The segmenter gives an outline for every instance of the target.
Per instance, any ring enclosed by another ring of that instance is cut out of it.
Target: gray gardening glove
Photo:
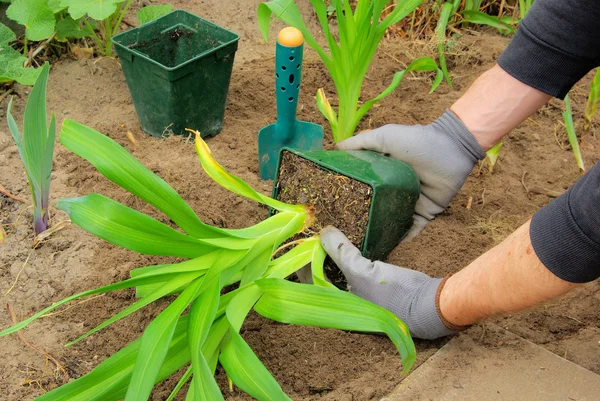
[[[425,274],[420,272],[377,261],[373,262],[361,256],[360,251],[336,228],[329,226],[321,230],[321,242],[325,250],[343,272],[348,282],[350,292],[381,306],[389,310],[407,324],[413,337],[425,339],[433,339],[455,333],[464,328],[451,325],[449,322],[443,322],[437,305],[437,291],[441,289],[442,279],[432,278]]]
[[[405,240],[415,237],[429,221],[444,210],[462,186],[476,163],[485,157],[485,153],[472,134],[453,112],[447,110],[442,116],[430,125],[423,126],[387,125],[377,129],[359,134],[338,144],[338,149],[349,150],[367,149],[386,154],[393,158],[406,162],[414,169],[421,182],[421,195],[416,205],[414,224]]]

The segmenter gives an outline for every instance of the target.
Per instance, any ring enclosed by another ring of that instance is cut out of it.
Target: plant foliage
[[[384,18],[383,13],[387,5],[387,0],[367,0],[359,1],[353,10],[349,1],[333,0],[330,4],[335,6],[335,18],[338,30],[337,41],[329,26],[329,18],[331,14],[324,0],[309,0],[320,23],[329,48],[329,52],[322,48],[308,29],[294,0],[274,0],[259,4],[258,13],[258,21],[263,37],[267,40],[272,15],[290,25],[300,30],[304,36],[306,43],[318,53],[330,74],[336,89],[339,105],[337,113],[333,109],[321,88],[318,93],[317,105],[329,122],[336,142],[349,138],[353,135],[360,121],[376,102],[391,94],[397,87],[405,73],[411,70],[430,71],[437,71],[437,75],[432,87],[433,91],[439,84],[444,76],[431,58],[422,58],[413,62],[405,70],[395,74],[390,85],[381,94],[359,106],[362,85],[378,46],[389,27],[403,19],[424,1],[422,0],[405,0]]]
[[[323,265],[325,253],[317,236],[303,240],[285,253],[278,248],[283,242],[312,224],[312,217],[306,206],[286,204],[256,192],[247,183],[230,174],[214,160],[200,135],[196,132],[196,150],[203,168],[211,178],[228,190],[276,209],[278,213],[254,226],[242,229],[221,229],[204,224],[178,194],[167,183],[141,164],[113,140],[72,120],[66,120],[61,131],[61,144],[91,162],[104,176],[164,213],[179,229],[174,228],[99,194],[60,200],[58,207],[68,213],[72,221],[86,230],[112,243],[137,252],[154,255],[176,256],[187,260],[178,263],[148,266],[132,270],[130,279],[74,295],[50,306],[12,327],[0,332],[0,336],[16,332],[50,311],[81,297],[135,287],[138,299],[120,312],[68,345],[77,342],[159,299],[176,293],[176,298],[148,325],[141,337],[104,361],[88,374],[38,398],[42,401],[76,401],[147,400],[155,384],[187,366],[187,370],[171,394],[169,401],[190,381],[186,400],[224,400],[223,396],[213,377],[219,363],[235,385],[258,400],[290,400],[238,332],[250,309],[279,322],[360,331],[386,333],[400,352],[405,370],[409,370],[415,360],[415,350],[406,325],[390,312],[352,294],[340,291],[324,280]],[[314,280],[320,286],[287,282],[284,278],[310,263]],[[223,288],[239,282],[239,288],[221,295]]]
[[[46,90],[50,66],[45,63],[29,97],[24,114],[23,135],[21,135],[15,120],[11,113],[12,98],[8,106],[7,117],[9,129],[16,144],[27,175],[33,200],[34,214],[33,224],[35,236],[48,229],[48,214],[50,183],[55,135],[55,118],[53,114],[49,126],[47,125],[46,106]]]

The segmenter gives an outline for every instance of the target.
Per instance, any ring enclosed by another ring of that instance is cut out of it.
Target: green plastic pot
[[[372,197],[366,233],[362,242],[361,251],[364,257],[374,260],[382,260],[396,247],[412,226],[415,205],[420,195],[420,186],[418,177],[412,168],[408,164],[371,151],[300,151],[289,148],[283,148],[279,156],[276,177],[273,188],[272,197],[277,198],[280,188],[278,188],[280,166],[283,152],[290,152],[312,162],[326,171],[343,175],[368,185],[372,188]]]
[[[111,38],[117,53],[129,88],[142,130],[153,136],[161,136],[173,133],[186,135],[186,128],[198,130],[203,137],[216,135],[222,129],[226,100],[235,53],[237,49],[239,36],[221,27],[183,10],[176,10],[162,17],[117,35]]]

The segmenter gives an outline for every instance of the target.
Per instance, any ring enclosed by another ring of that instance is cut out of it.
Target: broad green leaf
[[[511,33],[515,33],[516,31],[514,27],[504,22],[497,17],[486,14],[480,11],[464,10],[462,14],[464,18],[460,23],[472,23],[482,25],[486,25],[491,26],[498,29],[502,33],[507,32]]]
[[[42,69],[40,68],[24,68],[23,66],[27,59],[20,53],[9,46],[4,46],[0,45],[1,50],[0,51],[0,83],[10,82],[15,81],[23,85],[34,85]]]
[[[207,336],[212,323],[215,318],[219,303],[220,289],[219,279],[213,279],[208,285],[206,289],[192,304],[189,314],[188,331],[189,345],[192,362],[192,366],[194,377],[192,383],[195,394],[195,399],[202,401],[211,401],[224,400],[221,392],[218,386],[202,352],[202,347]]]
[[[61,143],[68,149],[92,163],[105,177],[152,205],[163,212],[188,234],[198,238],[211,238],[223,236],[226,232],[202,223],[191,208],[168,184],[143,165],[121,146],[111,139],[90,128],[67,118],[63,124],[60,139]]]
[[[205,278],[198,278],[191,284],[164,310],[147,326],[141,338],[140,348],[137,357],[129,386],[124,401],[146,401],[149,397],[164,360],[167,356],[170,344],[174,335],[177,324],[181,314],[199,294],[202,282]]]
[[[117,9],[117,7],[125,0],[62,0],[61,6],[66,6],[72,18],[77,20],[87,15],[93,19],[102,21],[111,16]]]
[[[449,21],[452,16],[453,4],[449,2],[445,2],[442,6],[436,28],[437,46],[440,65],[447,83],[451,88],[452,85],[449,73],[447,67],[446,59],[445,55],[446,45],[446,32]]]
[[[63,5],[62,4],[63,0],[48,0],[48,5],[54,14],[56,14],[66,9],[68,7]]]
[[[306,209],[301,205],[290,205],[261,194],[257,192],[244,181],[237,177],[231,174],[226,170],[212,157],[211,152],[207,145],[198,132],[194,132],[196,137],[195,142],[195,147],[202,166],[205,171],[213,180],[226,189],[237,194],[267,205],[281,211],[289,211],[299,213],[305,213]]]
[[[173,9],[173,5],[168,4],[166,5],[148,5],[142,8],[138,11],[136,15],[139,25],[142,25],[165,15],[169,13]]]
[[[223,348],[219,360],[232,382],[245,392],[260,401],[292,401],[283,391],[280,386],[254,353],[249,346],[235,330],[230,330],[229,335]]]
[[[69,38],[80,39],[92,36],[94,32],[90,26],[86,24],[82,24],[69,16],[67,16],[56,23],[56,36],[57,40],[62,41],[67,41]]]
[[[122,400],[127,390],[133,369],[140,347],[141,339],[138,339],[111,356],[86,375],[45,394],[35,400],[40,401],[115,401]],[[191,360],[187,344],[187,316],[181,316],[178,321],[164,362],[156,379],[156,384],[174,373]]]
[[[0,52],[1,52],[6,49],[5,48],[9,46],[9,43],[14,41],[16,40],[16,36],[12,30],[4,24],[0,23]]]
[[[414,363],[416,352],[407,326],[393,314],[385,309],[347,292],[335,289],[295,283],[280,279],[267,278],[256,281],[257,286],[262,290],[264,294],[254,307],[255,311],[264,316],[273,320],[285,323],[367,332],[379,332],[386,333],[399,351],[403,362],[404,372],[408,371]]]
[[[92,194],[78,198],[61,199],[56,206],[69,214],[71,220],[82,228],[103,239],[117,245],[143,254],[194,258],[216,249],[215,247],[207,244],[201,240],[181,233],[160,222],[100,194]]]
[[[26,27],[26,36],[29,40],[38,41],[49,38],[54,32],[55,24],[55,17],[53,11],[50,9],[46,0],[14,0],[10,6],[6,9],[6,16],[11,19]]]

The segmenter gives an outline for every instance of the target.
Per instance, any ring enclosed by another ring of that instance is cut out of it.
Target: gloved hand
[[[386,308],[407,324],[413,337],[425,339],[432,339],[453,334],[465,328],[454,326],[442,320],[438,305],[438,291],[441,290],[442,279],[432,278],[423,273],[377,261],[373,262],[363,257],[358,249],[336,228],[329,226],[320,231],[321,242],[325,250],[343,272],[348,282],[350,291],[360,297]]]
[[[464,183],[475,163],[485,157],[485,153],[472,134],[454,113],[448,110],[438,119],[430,125],[423,126],[387,125],[377,129],[359,134],[337,144],[338,149],[349,150],[367,149],[386,154],[393,158],[406,162],[414,169],[421,182],[421,195],[416,205],[414,224],[405,240],[412,238],[418,234],[426,224],[445,209]]]

